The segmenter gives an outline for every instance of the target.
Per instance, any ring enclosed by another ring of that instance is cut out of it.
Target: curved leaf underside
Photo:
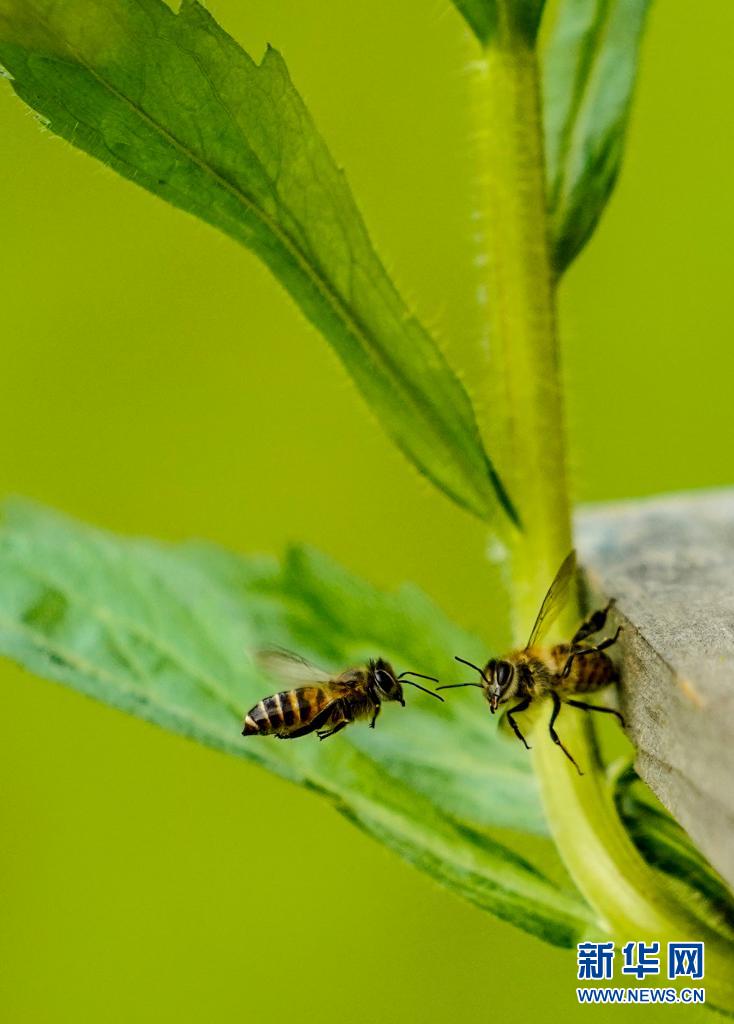
[[[377,256],[343,174],[330,155],[277,52],[269,48],[259,65],[196,2],[184,0],[177,15],[161,0],[0,0],[0,59],[17,94],[43,117],[51,130],[136,183],[221,230],[257,254],[332,345],[385,430],[420,471],[461,506],[484,519],[491,519],[498,503],[515,523],[517,514],[483,447],[470,399],[436,343],[407,308]]]
[[[620,169],[645,24],[651,0],[562,0],[544,58],[543,98],[550,221],[555,269],[561,274],[589,241],[614,188]]]

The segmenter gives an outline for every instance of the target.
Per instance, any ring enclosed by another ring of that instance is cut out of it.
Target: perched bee
[[[585,710],[614,714],[624,726],[624,718],[617,710],[572,699],[571,695],[594,692],[619,679],[616,667],[604,651],[616,642],[622,629],[621,625],[611,637],[594,644],[589,638],[603,629],[613,600],[604,608],[593,613],[578,629],[570,642],[548,647],[539,646],[541,640],[556,619],[567,599],[569,588],[576,575],[576,556],[573,550],[563,562],[545,597],[526,646],[510,652],[501,659],[491,659],[483,669],[461,658],[456,660],[476,670],[481,676],[481,683],[464,683],[438,687],[439,690],[464,686],[477,686],[481,688],[493,715],[499,706],[513,700],[519,701],[506,713],[507,721],[520,741],[530,749],[515,719],[516,715],[528,709],[533,702],[549,695],[553,704],[549,727],[550,736],[582,775],[578,764],[557,735],[554,726],[563,703]]]
[[[265,698],[253,707],[245,717],[243,735],[273,735],[281,739],[290,739],[316,732],[320,741],[337,733],[355,720],[370,718],[369,727],[374,728],[383,701],[393,701],[405,706],[402,687],[403,681],[442,701],[437,693],[405,678],[409,675],[435,682],[439,680],[413,672],[404,672],[397,676],[391,665],[383,659],[370,660],[366,667],[350,668],[335,676],[316,668],[296,655],[283,651],[265,653],[261,660],[271,672],[285,679],[303,684]]]

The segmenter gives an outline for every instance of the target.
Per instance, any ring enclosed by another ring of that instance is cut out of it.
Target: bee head
[[[442,702],[443,698],[437,693],[409,679],[405,679],[405,676],[414,676],[434,682],[438,682],[437,678],[410,671],[406,671],[397,676],[391,665],[382,659],[370,662],[368,667],[369,677],[369,683],[375,695],[379,700],[392,701],[397,701],[404,707],[405,703],[401,681],[418,689]]]
[[[505,701],[514,677],[514,666],[508,661],[492,659],[487,664],[484,672],[485,688],[491,711],[493,715],[499,704]]]
[[[391,665],[383,659],[369,662],[369,678],[379,699],[383,701],[396,701],[405,707],[405,702],[402,687]]]

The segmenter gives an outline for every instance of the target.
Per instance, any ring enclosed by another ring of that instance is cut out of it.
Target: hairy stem
[[[480,166],[480,198],[486,242],[489,348],[489,390],[493,423],[498,424],[501,471],[522,518],[523,530],[511,542],[514,641],[526,639],[544,592],[571,546],[571,535],[554,290],[547,231],[543,145],[537,56],[531,44],[512,25],[504,3],[499,3],[497,34],[490,49],[476,62],[474,80]]]
[[[567,476],[560,367],[556,328],[555,285],[551,271],[537,55],[531,41],[512,24],[513,0],[497,0],[498,24],[491,45],[475,65],[474,85],[479,124],[478,144],[482,170],[480,182],[486,246],[489,345],[488,378],[493,420],[499,422],[501,471],[522,518],[523,530],[510,541],[510,590],[513,641],[524,644],[543,596],[572,543]],[[710,1001],[721,1008],[734,1009],[731,944],[690,913],[661,876],[644,862],[623,827],[596,752],[591,724],[580,712],[569,708],[561,715],[562,737],[586,771],[582,778],[548,737],[545,708],[534,728],[534,756],[549,822],[560,852],[579,889],[603,921],[607,933],[620,944],[632,940],[659,941],[696,939],[706,941],[706,981]],[[559,626],[564,637],[581,610],[574,599]]]

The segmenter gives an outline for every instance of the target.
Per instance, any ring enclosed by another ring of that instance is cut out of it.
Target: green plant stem
[[[523,532],[514,534],[510,552],[513,599],[513,632],[516,643],[526,639],[544,592],[572,545],[565,460],[564,421],[557,338],[554,289],[547,233],[542,131],[537,58],[533,48],[513,26],[505,3],[498,3],[498,28],[491,47],[476,64],[474,80],[478,127],[477,142],[482,173],[479,182],[481,210],[486,238],[489,345],[489,391],[495,438],[498,430],[503,474],[522,519]]]
[[[538,67],[536,50],[512,24],[512,0],[497,0],[498,26],[491,45],[476,64],[474,86],[480,124],[478,142],[482,171],[480,182],[487,246],[489,341],[489,395],[501,425],[501,470],[522,517],[523,531],[512,539],[509,562],[513,641],[524,644],[547,586],[572,545],[553,278],[550,263]],[[720,1008],[734,1011],[733,947],[718,934],[705,928],[638,853],[621,823],[596,752],[590,720],[567,710],[562,717],[563,740],[586,769],[582,778],[548,737],[546,712],[533,728],[535,762],[548,818],[557,846],[576,884],[616,942],[703,939],[706,943],[708,999]],[[564,636],[581,609],[573,600],[558,626]]]
[[[582,777],[548,738],[548,713],[540,715],[532,730],[533,755],[546,810],[555,841],[577,886],[602,920],[607,933],[620,945],[630,941],[660,942],[663,955],[668,941],[704,941],[706,962],[705,982],[708,1002],[723,1010],[734,1012],[734,944],[702,923],[699,917],[682,902],[664,877],[646,863],[633,845],[616,811],[612,790],[598,756],[589,718],[568,708],[559,718],[557,727],[565,745],[574,753],[584,772]]]

